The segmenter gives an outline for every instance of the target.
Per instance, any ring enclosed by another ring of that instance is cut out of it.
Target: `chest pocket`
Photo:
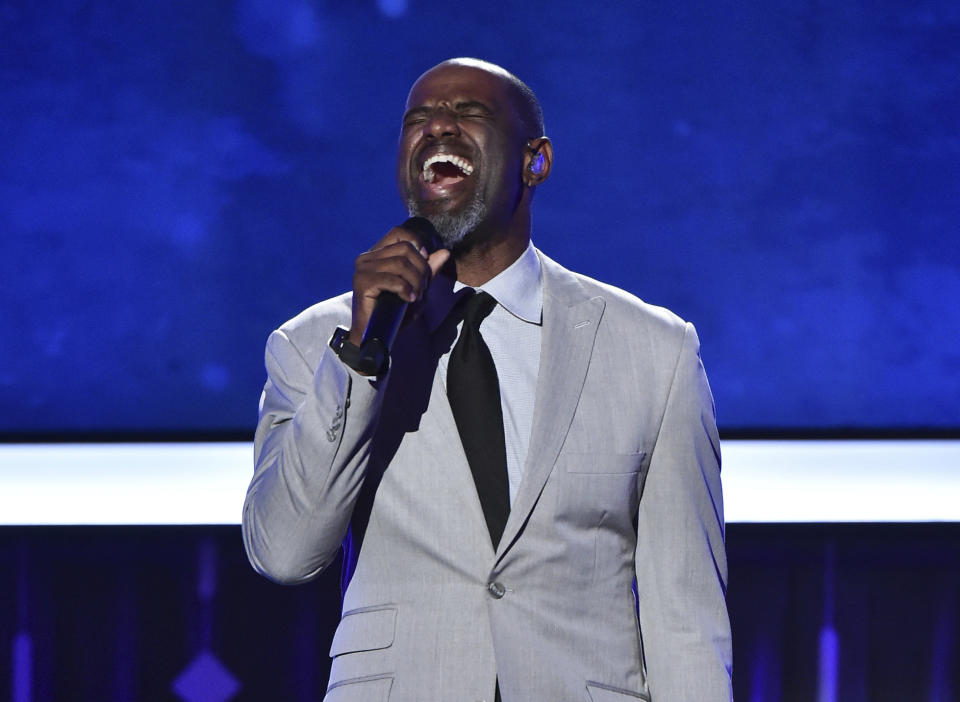
[[[558,458],[558,466],[568,473],[581,474],[605,474],[618,475],[638,473],[645,464],[646,452],[641,451],[636,453],[562,453]]]
[[[640,481],[647,462],[645,452],[622,454],[618,453],[602,454],[560,454],[554,474],[560,491],[557,496],[557,520],[584,527],[602,527],[625,535],[633,532],[632,523],[639,505]]]

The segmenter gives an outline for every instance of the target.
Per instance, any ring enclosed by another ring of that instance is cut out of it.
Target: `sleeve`
[[[377,423],[385,379],[381,379],[377,388],[371,380],[348,369],[329,347],[324,348],[317,368],[312,368],[282,329],[269,336],[265,357],[268,378],[260,401],[259,419],[254,440],[254,474],[246,494],[242,518],[242,532],[247,555],[255,570],[278,583],[295,584],[313,579],[334,560],[345,534],[363,482],[371,441]]]
[[[639,508],[636,565],[638,611],[648,683],[653,702],[731,702],[732,636],[725,601],[727,577],[720,467],[720,448],[712,396],[699,355],[699,343],[694,326],[687,324],[644,486]]]

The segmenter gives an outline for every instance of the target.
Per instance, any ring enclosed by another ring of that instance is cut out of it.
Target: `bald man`
[[[496,65],[472,59],[454,59],[429,69],[409,92],[399,143],[396,180],[409,212],[434,224],[440,247],[431,252],[414,226],[393,228],[355,263],[352,292],[315,305],[280,327],[267,341],[265,384],[255,442],[255,469],[243,512],[243,537],[253,568],[279,583],[305,583],[344,553],[343,613],[330,650],[333,661],[326,702],[465,702],[500,700],[507,702],[729,702],[732,646],[725,602],[726,570],[719,445],[713,406],[693,326],[620,290],[568,271],[533,247],[530,236],[532,195],[552,171],[553,153],[537,98],[522,81]],[[409,304],[388,363],[372,370],[357,359],[376,299],[386,292]]]

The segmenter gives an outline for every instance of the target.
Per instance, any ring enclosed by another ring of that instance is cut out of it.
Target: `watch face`
[[[342,327],[338,326],[334,332],[329,343],[330,346],[339,356],[347,339],[350,331]]]

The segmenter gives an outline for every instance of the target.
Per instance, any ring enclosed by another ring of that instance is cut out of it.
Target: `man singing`
[[[399,142],[397,181],[408,211],[433,223],[441,246],[431,253],[412,224],[392,229],[354,264],[353,292],[319,303],[272,332],[266,348],[267,377],[255,440],[255,470],[243,510],[243,536],[253,568],[279,583],[300,583],[317,576],[344,549],[343,613],[331,647],[332,667],[326,702],[629,702],[730,702],[731,640],[725,601],[726,578],[719,442],[712,401],[693,326],[620,290],[568,271],[531,244],[531,205],[535,189],[549,177],[554,159],[537,98],[523,82],[498,66],[472,59],[453,59],[424,72],[409,92]],[[358,348],[380,293],[393,293],[410,304],[387,363],[371,370],[358,361]]]

